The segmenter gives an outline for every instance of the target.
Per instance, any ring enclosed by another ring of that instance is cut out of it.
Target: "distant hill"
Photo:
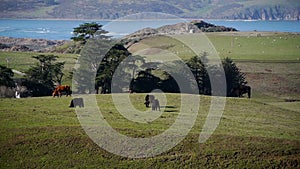
[[[25,0],[0,0],[0,18],[15,18],[38,19],[44,18],[51,19],[116,19],[131,14],[142,12],[160,12],[175,15],[179,17],[188,18],[219,19],[274,20],[300,20],[300,0],[163,0],[165,1],[157,0]]]

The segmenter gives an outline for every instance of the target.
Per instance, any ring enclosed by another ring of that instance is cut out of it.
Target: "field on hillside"
[[[12,99],[0,98],[0,168],[300,168],[300,60],[300,35],[287,33],[243,32],[236,32],[232,33],[211,33],[205,34],[212,44],[200,43],[204,45],[197,48],[197,41],[189,36],[181,37],[197,49],[192,51],[180,41],[165,37],[161,37],[145,39],[129,49],[132,53],[157,58],[173,53],[184,59],[190,58],[197,52],[204,52],[206,45],[215,47],[215,52],[222,58],[230,56],[245,75],[246,79],[253,90],[252,98],[227,98],[224,112],[220,119],[220,123],[211,137],[204,143],[199,143],[199,135],[203,128],[211,103],[211,96],[200,96],[200,108],[193,127],[185,139],[173,148],[155,157],[135,159],[118,156],[101,148],[86,134],[79,121],[74,108],[69,108],[71,97],[54,98],[50,97]],[[135,138],[148,138],[162,133],[172,125],[179,116],[180,104],[180,94],[166,94],[167,103],[162,105],[163,109],[162,114],[153,121],[145,123],[132,122],[124,117],[117,110],[112,99],[112,95],[96,95],[97,102],[104,118],[117,132]],[[35,60],[30,57],[38,53],[0,52],[0,65],[7,65],[6,58],[9,58],[8,67],[23,72],[32,66]],[[76,55],[56,54],[60,56],[59,61],[66,61],[64,83],[71,83],[67,76],[74,66]],[[145,94],[130,94],[130,100],[135,108],[141,111],[148,110],[143,106]],[[88,108],[82,108],[87,114],[82,116],[89,117]]]
[[[78,56],[74,54],[69,54],[49,53],[44,53],[24,52],[5,52],[1,51],[0,54],[0,64],[3,65],[8,66],[9,68],[17,70],[23,72],[27,71],[29,68],[37,63],[37,60],[33,58],[32,57],[32,56],[43,55],[55,55],[59,57],[57,60],[59,62],[65,62],[65,71],[71,71],[74,66],[76,60]]]
[[[284,33],[256,32],[223,32],[219,33],[194,34],[170,36],[163,36],[147,38],[135,44],[129,48],[129,51],[133,53],[137,53],[145,56],[150,55],[161,57],[168,51],[177,55],[183,59],[187,59],[196,54],[193,52],[198,52],[197,50],[204,52],[212,52],[216,51],[220,58],[229,57],[236,61],[281,61],[300,62],[300,34]],[[150,53],[149,48],[153,48]],[[185,44],[186,41],[189,45],[189,46]],[[144,51],[148,48],[148,52]]]
[[[199,136],[210,106],[210,97],[201,96],[200,101],[201,106],[194,126],[185,139],[172,149],[157,156],[151,158],[133,159],[117,156],[102,149],[93,142],[82,129],[73,108],[67,108],[71,98],[64,97],[59,99],[50,97],[19,99],[0,99],[0,145],[1,149],[0,156],[0,168],[128,168],[254,168],[298,168],[300,164],[300,141],[299,132],[300,106],[296,106],[298,111],[282,109],[258,101],[254,99],[246,99],[228,98],[223,116],[218,127],[206,143],[198,143]],[[167,94],[168,102],[162,115],[152,122],[147,124],[141,124],[129,121],[119,114],[112,102],[111,95],[97,95],[98,105],[104,117],[115,130],[130,137],[141,138],[149,137],[159,134],[169,127],[178,116],[180,94]],[[143,106],[144,94],[134,94],[130,96],[132,104],[138,109],[145,110]]]

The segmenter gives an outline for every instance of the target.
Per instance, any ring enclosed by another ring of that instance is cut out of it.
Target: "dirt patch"
[[[244,62],[238,62],[237,65],[245,75],[249,85],[251,86],[254,91],[263,94],[276,97],[282,97],[288,100],[300,100],[299,96],[300,94],[300,73],[298,69],[300,65],[300,63],[266,63]]]

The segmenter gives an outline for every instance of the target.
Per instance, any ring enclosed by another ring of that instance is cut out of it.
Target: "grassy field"
[[[254,99],[244,99],[228,98],[223,116],[217,129],[207,142],[201,144],[198,142],[199,136],[210,106],[210,97],[201,96],[201,105],[195,125],[185,139],[172,149],[156,157],[139,159],[124,158],[110,153],[100,148],[86,135],[76,117],[75,110],[68,107],[70,98],[64,97],[59,99],[50,97],[21,99],[1,99],[0,104],[0,129],[1,133],[0,138],[0,168],[163,168],[271,168],[298,168],[300,163],[300,137],[299,133],[300,105],[295,106],[297,111],[280,108],[260,102]],[[177,117],[180,106],[177,102],[181,95],[175,94],[167,94],[168,101],[167,108],[159,118],[149,124],[140,124],[129,121],[118,113],[113,105],[111,95],[97,95],[97,101],[102,113],[111,126],[121,133],[135,138],[150,137],[159,133],[170,126]],[[134,94],[130,97],[133,105],[138,109],[142,109],[144,94]]]
[[[218,55],[222,58],[229,57],[237,61],[289,61],[300,62],[300,34],[282,33],[256,32],[224,32],[222,33],[208,33],[196,36],[194,34],[186,35],[178,35],[174,38],[167,36],[154,37],[145,39],[134,45],[129,48],[130,52],[139,54],[143,56],[151,55],[151,57],[155,56],[160,57],[165,56],[166,51],[177,55],[183,59],[188,59],[192,56],[195,55],[193,51],[183,43],[184,41],[180,41],[181,39],[189,43],[191,48],[204,52],[210,52],[215,49]],[[177,40],[176,37],[180,37]],[[211,47],[214,49],[208,49]]]
[[[24,52],[5,52],[1,51],[0,54],[0,64],[3,65],[8,66],[9,68],[17,70],[23,72],[27,71],[30,67],[34,65],[37,61],[36,59],[32,58],[32,56],[43,55],[51,55],[54,53],[44,53]],[[55,53],[54,55],[58,56],[59,58],[56,60],[59,62],[66,62],[65,65],[65,71],[71,71],[74,66],[76,59],[78,56],[74,54],[63,54]],[[7,62],[8,59],[8,64]]]
[[[240,98],[227,98],[224,112],[219,125],[211,137],[205,143],[199,144],[198,139],[209,110],[211,97],[201,96],[199,112],[194,126],[185,139],[172,149],[157,156],[149,158],[136,159],[126,158],[112,154],[96,145],[85,132],[81,126],[73,108],[68,108],[71,98],[67,97],[57,98],[48,97],[13,99],[0,99],[0,168],[300,168],[300,73],[299,69],[300,63],[300,34],[252,32],[243,32],[241,33],[224,33],[206,34],[221,58],[232,57],[244,74],[253,90],[253,95],[252,99]],[[127,120],[118,112],[113,103],[111,95],[96,95],[98,105],[105,119],[116,131],[131,137],[142,138],[154,136],[161,133],[172,125],[178,116],[180,99],[180,94],[167,94],[166,97],[168,101],[164,112],[153,122],[145,123],[138,123]],[[159,57],[163,54],[174,53],[184,59],[189,58],[195,54],[179,41],[164,37],[146,39],[130,48],[131,52],[147,56]],[[30,58],[37,53],[6,52],[0,52],[0,65],[7,65],[6,58],[9,58],[9,67],[22,72],[26,71],[33,63],[34,59]],[[143,104],[145,94],[133,94],[129,96],[133,105],[139,110],[146,110]],[[59,61],[66,61],[65,72],[67,73],[72,69],[75,62],[76,55],[59,55]],[[190,40],[189,44],[197,46],[193,38],[186,36],[184,40]],[[195,51],[203,51],[207,46],[203,45]],[[156,50],[143,50],[150,47]],[[70,81],[66,79],[63,83]]]

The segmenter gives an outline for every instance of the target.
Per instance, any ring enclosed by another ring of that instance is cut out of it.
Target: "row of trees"
[[[217,88],[221,85],[226,86],[225,91],[226,96],[233,96],[232,90],[239,86],[247,83],[244,74],[240,72],[235,63],[229,58],[225,58],[220,66],[209,66],[205,65],[200,57],[196,56],[184,62],[191,71],[193,76],[192,77],[186,76],[185,69],[177,66],[176,65],[181,65],[175,62],[169,64],[175,66],[167,71],[172,71],[170,72],[164,71],[164,66],[159,63],[154,63],[156,66],[156,68],[149,68],[149,63],[142,61],[143,64],[141,66],[131,67],[127,67],[127,73],[122,71],[122,75],[117,75],[119,80],[116,84],[120,86],[114,86],[111,82],[111,76],[113,72],[111,68],[109,75],[106,80],[106,84],[101,83],[97,83],[96,89],[100,87],[105,90],[103,93],[109,92],[108,93],[112,92],[111,87],[115,88],[114,92],[120,92],[128,87],[129,83],[129,91],[132,92],[143,93],[147,93],[152,91],[158,89],[164,92],[173,93],[178,93],[182,92],[187,93],[193,93],[197,90],[199,90],[199,94],[212,95],[212,86],[211,80],[216,79],[222,75],[222,68],[223,68],[225,75],[224,81],[217,82],[216,86]],[[98,69],[97,80],[106,75],[106,71],[104,70]],[[218,91],[215,91],[214,95],[218,95]],[[196,81],[196,85],[191,82]],[[176,80],[173,75],[178,78]],[[183,85],[183,89],[179,87]],[[129,73],[132,71],[134,73]]]
[[[202,56],[195,56],[184,62],[192,73],[192,76],[187,76],[186,70],[180,61],[167,62],[168,68],[166,67],[166,63],[147,62],[142,56],[132,56],[130,52],[121,44],[115,44],[110,40],[98,40],[100,39],[88,42],[90,42],[84,49],[79,61],[81,63],[80,67],[77,71],[77,75],[74,79],[79,86],[78,91],[80,93],[91,93],[95,91],[97,93],[128,92],[147,93],[157,89],[171,93],[178,93],[182,92],[187,93],[194,93],[194,91],[199,90],[199,94],[212,95],[212,86],[211,79],[215,80],[222,76],[225,73],[224,81],[218,82],[218,85],[226,85],[227,96],[231,96],[232,89],[239,86],[247,83],[244,74],[240,72],[235,63],[229,58],[225,58],[220,65],[208,65],[207,53],[203,53]],[[181,83],[185,83],[184,91],[181,91],[180,87]],[[95,78],[95,88],[93,88],[92,79]],[[196,83],[192,83],[195,79]]]

